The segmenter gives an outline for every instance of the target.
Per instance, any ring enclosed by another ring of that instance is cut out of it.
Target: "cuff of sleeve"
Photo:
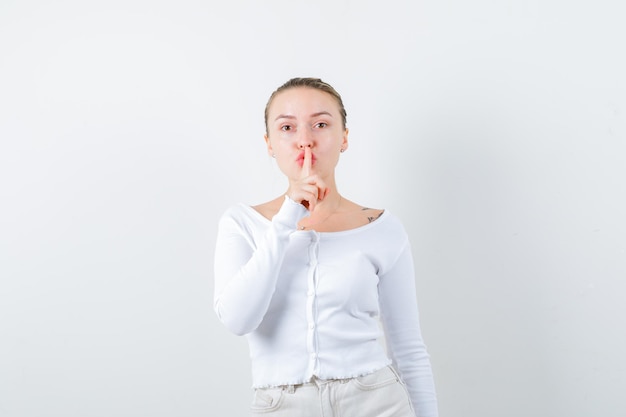
[[[297,223],[304,217],[308,215],[308,210],[301,204],[294,201],[285,195],[285,199],[276,215],[272,218],[272,222],[277,225],[293,230],[297,229]]]

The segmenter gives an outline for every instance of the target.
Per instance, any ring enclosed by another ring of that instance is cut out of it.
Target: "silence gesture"
[[[324,199],[329,190],[321,179],[315,174],[311,175],[312,161],[312,154],[311,147],[304,147],[304,156],[300,178],[295,181],[291,181],[287,195],[294,201],[299,202],[305,206],[311,213],[315,208],[318,202]]]

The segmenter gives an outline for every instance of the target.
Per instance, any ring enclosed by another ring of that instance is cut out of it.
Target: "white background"
[[[217,219],[227,206],[241,201],[253,204],[274,198],[284,190],[283,178],[263,148],[263,109],[270,92],[292,76],[318,76],[334,85],[345,99],[352,144],[339,163],[338,180],[342,194],[364,205],[389,209],[403,220],[413,244],[423,331],[432,357],[442,416],[511,417],[525,416],[622,417],[626,414],[626,302],[626,75],[624,7],[619,0],[587,2],[558,0],[464,1],[233,1],[0,1],[0,417],[244,416],[250,399],[249,359],[245,339],[228,334],[212,311],[212,260]]]

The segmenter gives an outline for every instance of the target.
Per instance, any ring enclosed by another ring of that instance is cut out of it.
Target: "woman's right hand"
[[[325,198],[329,191],[323,181],[315,174],[311,175],[312,153],[310,147],[305,147],[304,152],[304,159],[300,178],[296,181],[291,181],[286,195],[293,201],[301,203],[311,212],[315,209],[317,203]]]

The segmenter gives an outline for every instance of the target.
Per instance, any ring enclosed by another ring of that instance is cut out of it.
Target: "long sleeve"
[[[274,293],[278,276],[290,235],[296,228],[297,222],[307,214],[306,208],[286,197],[284,202],[265,233],[260,239],[256,239],[250,226],[227,213],[220,219],[216,244],[214,268],[215,285],[214,290],[214,308],[218,317],[229,330],[238,335],[250,333],[258,327],[267,311]]]
[[[414,266],[408,240],[398,259],[390,269],[380,276],[379,291],[379,297],[381,308],[381,315],[386,335],[387,347],[394,366],[407,386],[417,417],[438,417],[438,409],[434,381],[429,356],[421,334],[414,277]]]

